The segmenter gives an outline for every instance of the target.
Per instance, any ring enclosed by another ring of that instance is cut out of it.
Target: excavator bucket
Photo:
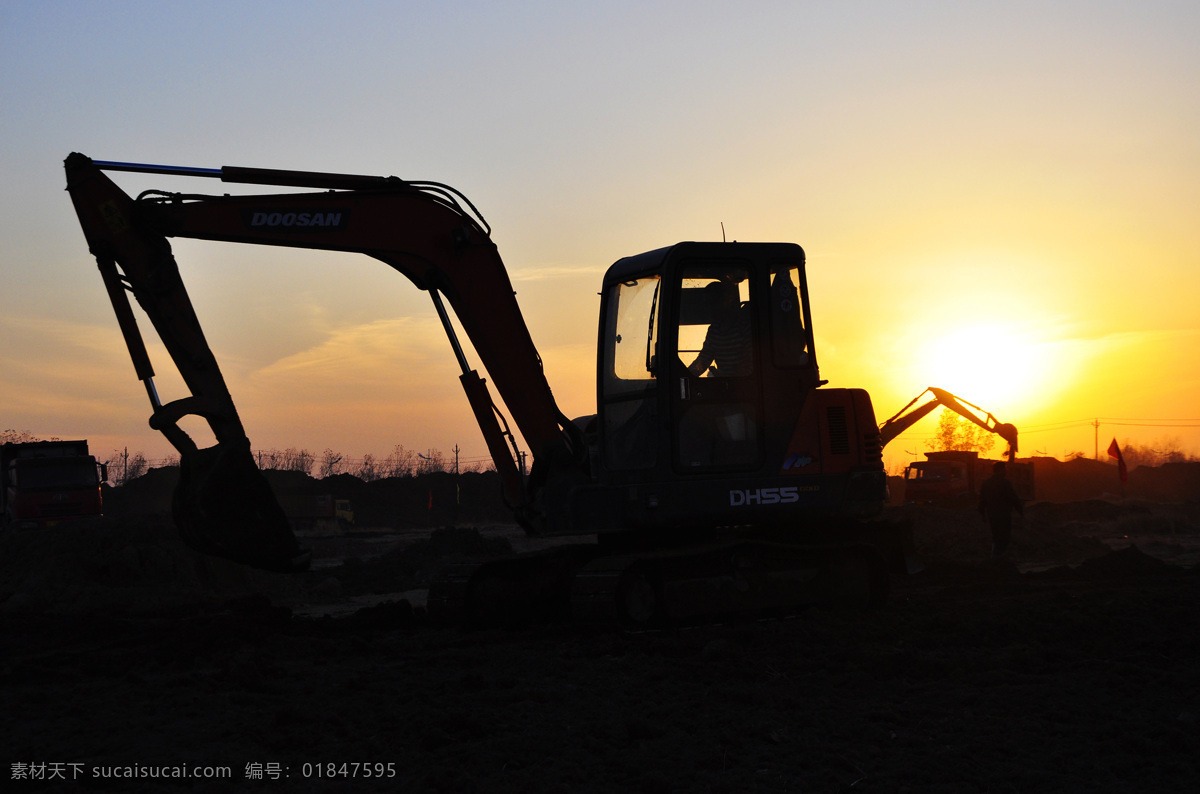
[[[209,448],[192,450],[181,454],[180,477],[173,499],[173,515],[184,542],[197,551],[269,571],[290,572],[307,569],[311,553],[300,548],[289,524],[265,477],[255,464],[248,442],[244,445],[225,442]]]

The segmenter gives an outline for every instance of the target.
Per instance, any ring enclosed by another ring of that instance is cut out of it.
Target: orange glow
[[[1102,453],[1108,440],[1176,438],[1187,453],[1200,454],[1200,245],[1198,34],[1196,3],[1077,8],[1065,5],[965,4],[953,14],[916,15],[906,4],[770,4],[770,11],[681,14],[632,4],[566,4],[550,16],[482,3],[474,14],[388,3],[356,17],[333,8],[295,19],[289,35],[247,43],[242,32],[262,29],[253,3],[208,27],[189,4],[162,4],[154,23],[131,27],[103,4],[77,4],[66,27],[54,4],[27,3],[5,18],[5,54],[20,85],[5,104],[6,202],[0,202],[0,397],[6,410],[1,426],[166,457],[173,450],[145,421],[150,411],[62,183],[61,159],[74,150],[105,159],[214,168],[229,165],[387,175],[444,182],[464,191],[489,221],[557,401],[570,417],[593,413],[600,275],[617,259],[684,240],[789,241],[806,249],[818,361],[831,386],[865,388],[883,420],[929,386],[943,387],[1021,429],[1021,454]],[[383,264],[365,257],[177,239],[171,241],[185,282],[254,446],[383,455],[395,444],[487,454],[429,297]],[[259,189],[162,175],[123,174],[115,179],[131,196],[146,190],[252,193]],[[147,323],[142,323],[164,400],[187,392]],[[889,456],[920,455],[933,428],[922,423],[888,446]],[[173,30],[188,30],[188,57],[146,57],[171,46]],[[208,57],[237,79],[196,81],[196,65]],[[340,52],[361,58],[348,89]]]
[[[1025,410],[1045,398],[1050,385],[1053,355],[1046,344],[1040,343],[1012,326],[977,325],[960,327],[931,340],[915,354],[916,364],[926,371],[931,384],[944,388],[981,405],[1007,406],[1014,410]]]

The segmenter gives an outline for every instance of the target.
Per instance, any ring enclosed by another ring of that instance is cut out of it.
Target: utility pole
[[[1096,418],[1093,423],[1095,435],[1094,440],[1094,460],[1099,460],[1098,453],[1098,433],[1100,424],[1098,418]]]

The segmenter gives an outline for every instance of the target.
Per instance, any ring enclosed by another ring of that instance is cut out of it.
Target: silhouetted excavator
[[[938,407],[948,408],[973,423],[1005,440],[1008,445],[1005,454],[1008,464],[1008,474],[1023,499],[1032,499],[1034,495],[1034,477],[1032,463],[1016,463],[1018,432],[1014,425],[1000,422],[988,411],[943,389],[930,386],[880,426],[881,443],[885,446]],[[978,495],[979,484],[991,474],[993,461],[981,459],[975,451],[943,451],[926,453],[927,460],[912,463],[905,468],[905,502],[950,502],[967,495]],[[928,399],[920,402],[928,394]]]
[[[1005,454],[1009,462],[1014,461],[1018,446],[1018,431],[1014,425],[1000,422],[989,412],[943,389],[932,387],[928,387],[899,411],[880,426],[881,445],[885,446],[906,430],[914,425],[938,407],[948,408],[987,431],[998,435],[1009,444]],[[920,405],[916,405],[927,393],[931,396]]]
[[[200,169],[97,161],[76,153],[66,159],[67,187],[153,410],[150,421],[179,451],[182,468],[173,514],[184,538],[197,549],[267,569],[292,571],[308,562],[251,456],[250,443],[182,282],[167,237],[359,252],[384,262],[429,293],[462,370],[463,386],[517,519],[530,535],[597,537],[596,542],[567,544],[550,552],[451,570],[430,591],[430,611],[465,619],[532,609],[640,627],[733,613],[787,611],[815,601],[880,598],[893,568],[902,567],[907,526],[875,520],[887,498],[880,433],[868,394],[860,388],[826,388],[818,372],[803,251],[797,244],[686,242],[618,260],[603,276],[597,363],[597,414],[571,420],[559,410],[486,222],[465,197],[444,184],[385,177],[241,168]],[[103,172],[132,171],[311,189],[270,195],[207,195],[148,191],[133,199]],[[192,394],[164,405],[156,392],[152,368],[126,293],[132,293],[157,331]],[[516,466],[517,443],[482,378],[469,364],[446,307],[449,303],[532,455],[530,474]],[[206,419],[217,443],[202,450],[178,425],[189,414]]]

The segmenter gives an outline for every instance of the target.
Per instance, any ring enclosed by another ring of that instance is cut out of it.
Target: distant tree
[[[114,485],[123,485],[144,475],[149,468],[147,459],[141,451],[130,455],[127,448],[122,450],[114,450],[106,462],[110,478]]]
[[[418,473],[425,474],[439,472],[443,472],[447,470],[443,454],[439,450],[431,448],[424,454],[419,454],[418,457],[420,461],[417,466]]]
[[[380,478],[380,468],[373,455],[369,454],[365,454],[359,465],[354,473],[358,478],[366,482],[371,482]]]
[[[1127,467],[1131,469],[1141,466],[1154,466],[1159,453],[1150,447],[1139,445],[1126,438],[1120,444],[1121,453]],[[1117,463],[1115,459],[1107,458],[1107,462]]]
[[[290,448],[284,452],[288,455],[290,463],[289,470],[310,474],[315,461],[315,455],[306,449],[297,450]]]
[[[288,471],[295,471],[310,474],[315,461],[314,454],[305,449],[288,448],[282,451],[272,449],[258,453],[259,467],[262,469]]]
[[[943,408],[940,413],[934,438],[926,444],[931,451],[975,451],[985,455],[995,446],[996,436],[985,429],[963,418],[953,411]]]
[[[138,478],[144,475],[148,469],[148,463],[143,453],[139,451],[129,458],[125,476],[126,481]]]
[[[121,485],[124,478],[125,464],[125,456],[128,451],[114,450],[104,462],[108,468],[109,480],[113,485]]]
[[[1177,463],[1197,460],[1194,455],[1189,455],[1183,451],[1181,441],[1179,437],[1158,438],[1150,445],[1144,445],[1134,442],[1127,438],[1122,441],[1120,445],[1122,455],[1129,470],[1138,466],[1156,467],[1167,463]]]
[[[417,457],[415,452],[406,449],[401,445],[396,445],[382,463],[380,467],[380,473],[382,477],[392,478],[409,477],[415,473]]]
[[[0,443],[28,443],[41,440],[29,431],[17,431],[13,429],[6,429],[0,432]]]
[[[323,451],[319,471],[320,478],[330,477],[340,473],[344,456],[339,453],[335,453],[331,448],[327,448]]]

